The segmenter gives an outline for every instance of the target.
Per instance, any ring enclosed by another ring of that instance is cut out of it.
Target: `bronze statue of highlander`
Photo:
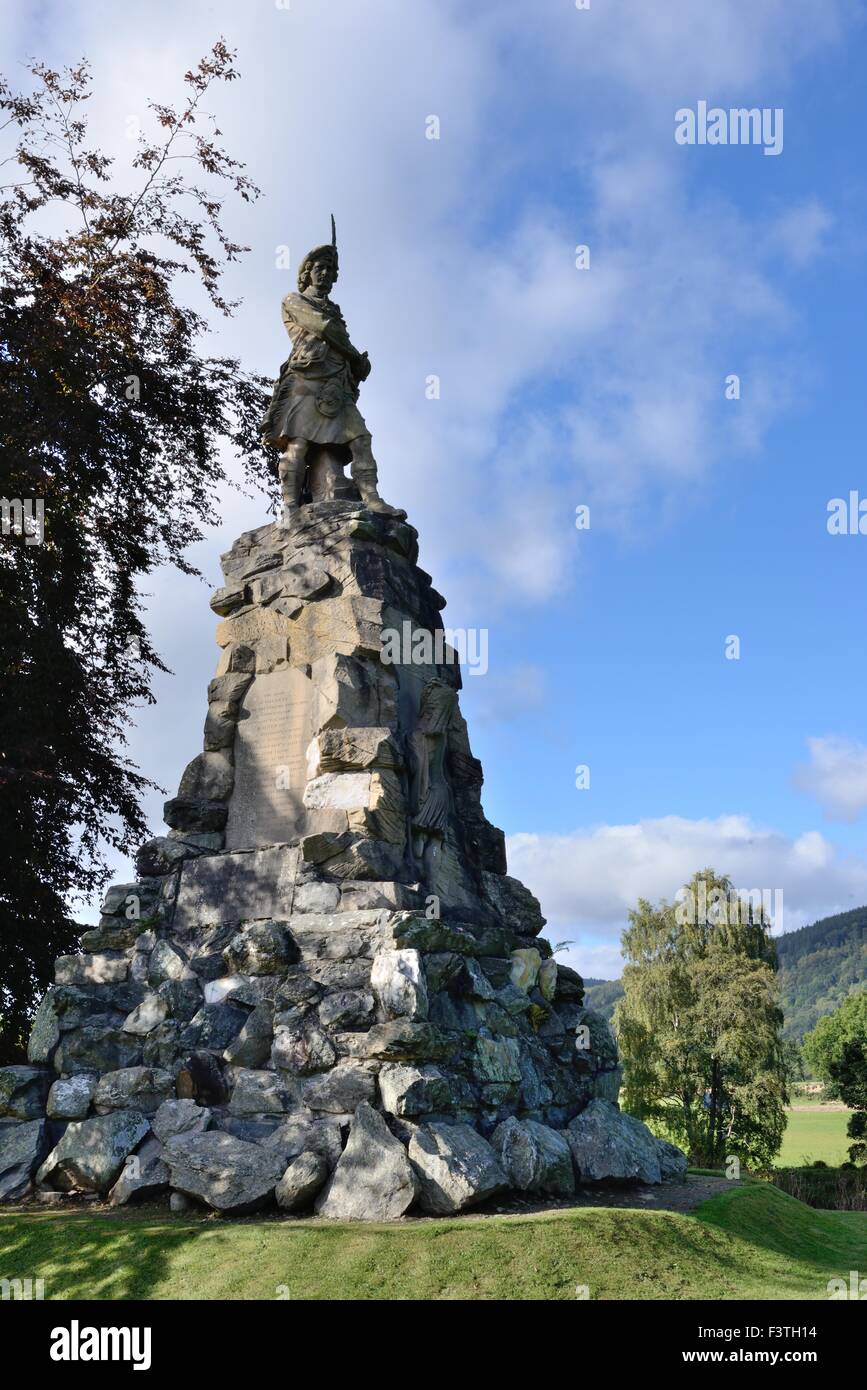
[[[367,352],[359,352],[351,343],[340,308],[328,297],[339,273],[335,223],[332,215],[332,242],[312,249],[301,261],[297,277],[298,293],[289,292],[282,301],[282,318],[294,348],[283,366],[261,426],[264,442],[281,450],[277,471],[283,499],[283,525],[290,525],[299,511],[312,455],[326,453],[338,461],[340,472],[344,462],[351,461],[351,476],[363,503],[372,511],[402,517],[406,515],[381,500],[377,487],[377,466],[372,452],[371,436],[356,404],[360,385],[370,373],[371,365]]]

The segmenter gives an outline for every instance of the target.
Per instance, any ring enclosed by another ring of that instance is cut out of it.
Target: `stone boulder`
[[[575,1181],[571,1151],[565,1135],[533,1120],[520,1121],[513,1116],[498,1126],[491,1138],[491,1143],[513,1188],[523,1191],[541,1192],[567,1197],[575,1192]]]
[[[662,1139],[657,1138],[655,1140],[661,1175],[663,1181],[681,1181],[685,1175],[688,1161],[686,1154],[675,1145]]]
[[[48,1097],[46,1111],[49,1118],[56,1119],[79,1120],[87,1117],[96,1089],[98,1078],[95,1072],[83,1072],[71,1076],[59,1078],[52,1084]]]
[[[420,1204],[423,1210],[436,1215],[451,1215],[478,1204],[508,1188],[508,1180],[491,1145],[467,1124],[448,1125],[438,1122],[418,1128],[410,1139],[408,1156],[420,1182]]]
[[[42,1119],[36,1119],[28,1122],[0,1124],[0,1201],[15,1201],[26,1195],[30,1190],[33,1176],[50,1148],[47,1125]]]
[[[263,1146],[280,1154],[286,1164],[304,1152],[317,1153],[325,1159],[330,1171],[335,1167],[342,1153],[343,1141],[340,1122],[334,1117],[309,1118],[302,1115],[289,1115],[263,1142]]]
[[[149,1122],[138,1110],[120,1111],[69,1124],[61,1140],[48,1156],[37,1173],[37,1182],[64,1191],[80,1190],[106,1192],[118,1178],[127,1158],[150,1131]]]
[[[418,1182],[403,1146],[391,1133],[383,1117],[366,1102],[362,1102],[355,1111],[348,1141],[331,1179],[316,1203],[316,1212],[327,1219],[397,1221],[409,1208],[417,1196]]]
[[[428,995],[419,951],[413,949],[383,950],[374,958],[371,974],[371,983],[375,996],[386,1015],[391,1018],[406,1017],[411,1019],[426,1020],[428,1016]]]
[[[204,1132],[211,1127],[212,1113],[209,1108],[197,1105],[192,1099],[177,1099],[165,1101],[161,1104],[151,1122],[153,1131],[160,1144],[164,1145],[172,1138],[180,1134]]]
[[[46,1101],[52,1078],[50,1074],[44,1067],[24,1065],[15,1065],[0,1068],[0,1116],[20,1120],[30,1120],[44,1117]]]
[[[224,958],[229,974],[264,975],[280,974],[290,964],[298,959],[298,950],[284,922],[270,921],[251,925],[234,937],[224,951]]]
[[[93,1098],[94,1109],[100,1114],[115,1110],[137,1110],[147,1114],[155,1113],[163,1102],[175,1096],[174,1078],[168,1070],[138,1066],[106,1073],[99,1080]]]
[[[109,1194],[109,1203],[114,1206],[124,1205],[137,1200],[151,1200],[167,1192],[169,1184],[169,1170],[163,1159],[163,1146],[153,1135],[149,1135],[136,1152],[127,1158],[120,1175]]]
[[[169,1167],[172,1188],[205,1203],[213,1209],[224,1214],[241,1215],[258,1210],[267,1202],[284,1172],[285,1166],[279,1155],[225,1133],[210,1131],[203,1133],[181,1134],[169,1139],[163,1154]]]
[[[384,1109],[395,1116],[405,1117],[442,1112],[450,1113],[454,1107],[454,1099],[450,1080],[434,1065],[419,1067],[397,1064],[384,1064],[379,1074],[380,1095]]]
[[[275,1194],[278,1206],[284,1211],[293,1212],[309,1207],[327,1179],[329,1170],[327,1162],[320,1154],[309,1151],[304,1151],[291,1162],[276,1187]]]
[[[610,1101],[595,1098],[568,1126],[566,1132],[579,1180],[583,1182],[608,1181],[633,1181],[656,1184],[662,1180],[657,1141],[645,1125],[633,1117],[620,1112]]]

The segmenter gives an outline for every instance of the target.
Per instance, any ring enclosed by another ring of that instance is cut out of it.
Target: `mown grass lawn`
[[[749,1182],[706,1203],[692,1215],[620,1208],[580,1208],[530,1215],[409,1222],[375,1226],[255,1219],[232,1222],[207,1219],[11,1210],[0,1210],[0,1277],[43,1278],[46,1299],[437,1299],[574,1300],[582,1284],[594,1299],[825,1299],[829,1277],[867,1268],[867,1214],[814,1211],[766,1184]]]
[[[849,1112],[845,1110],[821,1109],[802,1109],[798,1107],[788,1110],[788,1119],[780,1153],[774,1161],[776,1167],[793,1166],[805,1166],[820,1158],[830,1166],[837,1166],[847,1159],[850,1141],[846,1134]]]

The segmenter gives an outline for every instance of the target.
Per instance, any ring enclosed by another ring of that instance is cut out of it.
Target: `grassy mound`
[[[44,1279],[46,1299],[573,1299],[586,1284],[593,1299],[826,1299],[828,1278],[867,1267],[867,1215],[814,1211],[769,1185],[749,1182],[706,1203],[692,1215],[621,1208],[579,1208],[532,1215],[423,1221],[377,1226],[251,1219],[242,1221],[39,1211],[0,1211],[0,1274]]]

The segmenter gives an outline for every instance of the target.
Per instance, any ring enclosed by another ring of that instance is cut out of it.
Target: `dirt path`
[[[606,1185],[579,1188],[574,1196],[561,1199],[547,1197],[534,1199],[511,1196],[503,1201],[496,1199],[479,1210],[464,1213],[462,1217],[481,1219],[495,1215],[514,1215],[590,1207],[610,1207],[672,1211],[686,1213],[693,1211],[704,1202],[738,1184],[726,1178],[687,1174],[681,1182],[656,1185],[635,1184],[627,1186]],[[419,1219],[442,1219],[438,1218],[414,1218]]]

